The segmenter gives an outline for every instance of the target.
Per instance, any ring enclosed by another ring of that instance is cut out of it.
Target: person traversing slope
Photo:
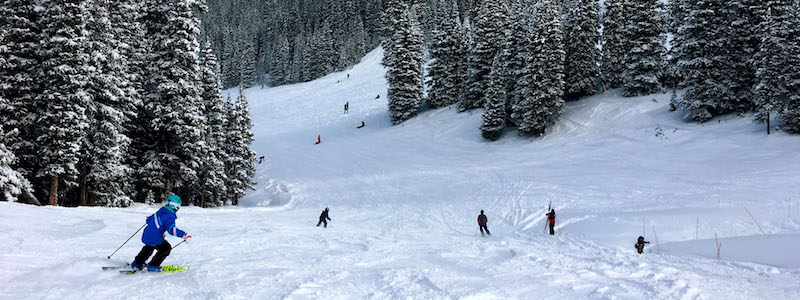
[[[365,127],[365,123],[366,122],[362,121],[360,126],[357,126],[358,129]]]
[[[488,219],[485,215],[483,210],[481,210],[479,215],[478,218],[478,223],[482,236],[485,236],[485,234],[491,235],[488,229],[487,225]],[[485,229],[485,233],[484,235],[484,231]]]
[[[170,254],[172,246],[164,239],[166,233],[182,238],[185,240],[192,237],[190,235],[176,227],[176,213],[179,209],[181,205],[181,198],[176,195],[169,195],[164,202],[164,206],[155,213],[149,216],[146,220],[147,225],[142,236],[142,241],[145,245],[130,266],[140,270],[146,267],[148,271],[161,271],[161,264],[166,257]],[[152,254],[155,249],[156,254],[149,263],[145,264],[145,262]]]
[[[320,224],[324,223],[324,227],[327,227],[327,221],[330,220],[331,220],[328,215],[329,210],[330,209],[326,207],[322,212],[319,218],[319,221],[317,225],[316,224],[317,228]]]
[[[550,230],[550,235],[554,235],[555,233],[554,228],[556,221],[556,215],[554,209],[551,209],[551,212],[547,213],[546,216],[547,216]]]
[[[321,142],[321,135],[318,135],[317,142],[314,144],[320,144]]]
[[[349,100],[344,106],[344,113],[348,113],[349,111]]]
[[[646,239],[642,236],[639,236],[636,245],[635,243],[635,248],[636,248],[638,253],[642,255],[645,244],[651,243],[647,241],[644,240]]]

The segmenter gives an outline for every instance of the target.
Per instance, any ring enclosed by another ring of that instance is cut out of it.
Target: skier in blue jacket
[[[132,268],[142,269],[146,267],[148,271],[161,272],[161,264],[165,258],[169,255],[172,247],[164,238],[166,233],[182,238],[185,240],[192,236],[177,228],[175,222],[177,218],[176,213],[180,208],[181,204],[181,200],[179,196],[175,195],[169,195],[164,202],[164,206],[155,213],[149,216],[146,220],[147,225],[142,236],[142,241],[145,245],[131,264]],[[145,262],[152,254],[155,249],[157,251],[149,263],[145,264]]]

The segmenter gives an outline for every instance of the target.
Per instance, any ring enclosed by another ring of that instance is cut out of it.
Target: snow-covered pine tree
[[[665,87],[674,89],[678,88],[683,80],[678,64],[679,56],[679,49],[678,45],[683,44],[681,37],[678,32],[687,20],[688,15],[687,0],[668,0],[666,5],[665,22],[666,32],[672,35],[672,39],[668,41],[669,47],[665,56],[665,66],[661,81]],[[678,102],[671,102],[671,107],[677,108]]]
[[[564,103],[563,96],[565,83],[564,78],[564,63],[566,55],[564,48],[560,9],[561,3],[555,0],[543,0],[540,4],[534,23],[536,27],[532,46],[535,54],[532,63],[532,69],[535,73],[532,81],[530,102],[523,114],[518,130],[520,134],[525,135],[531,134],[535,136],[542,136],[549,125],[553,125],[562,112]]]
[[[459,104],[459,111],[464,111],[480,107],[483,107],[484,94],[488,83],[493,60],[495,56],[501,49],[504,44],[508,10],[505,0],[485,0],[483,4],[474,24],[474,47],[468,55],[468,92]]]
[[[767,10],[764,33],[760,49],[756,56],[758,84],[756,86],[756,99],[755,103],[758,113],[755,120],[761,123],[766,122],[769,129],[769,117],[772,112],[779,112],[781,118],[786,124],[785,128],[792,132],[800,132],[800,121],[796,118],[800,114],[797,110],[800,105],[797,101],[800,90],[798,84],[800,80],[800,62],[798,58],[800,54],[800,50],[798,22],[797,8],[792,0],[770,0],[765,3]]]
[[[80,205],[99,205],[119,207],[129,206],[132,202],[130,185],[132,169],[123,163],[131,140],[125,133],[124,125],[130,120],[126,117],[132,115],[135,108],[129,88],[130,84],[127,79],[119,50],[124,43],[115,33],[109,19],[109,0],[85,0],[83,4],[88,14],[87,31],[91,33],[88,48],[91,53],[91,61],[92,71],[89,75],[87,90],[92,99],[85,111],[88,121],[86,136],[82,141],[79,169],[80,173]]]
[[[625,35],[630,46],[624,61],[625,69],[622,75],[625,96],[639,96],[651,94],[660,91],[662,87],[660,81],[663,68],[664,42],[663,19],[660,0],[639,0],[628,2],[629,19],[625,31]]]
[[[203,162],[203,169],[200,174],[199,186],[202,193],[200,203],[201,207],[216,206],[221,206],[225,204],[227,192],[227,177],[225,169],[225,162],[228,158],[226,147],[227,138],[225,112],[225,101],[222,97],[221,84],[219,77],[219,67],[216,58],[208,41],[204,48],[202,58],[202,94],[206,126],[205,142],[208,151]]]
[[[485,111],[482,117],[483,121],[482,125],[480,129],[483,137],[492,141],[496,141],[500,136],[500,134],[504,127],[504,121],[506,118],[506,110],[507,92],[506,81],[508,76],[504,74],[507,70],[503,67],[504,63],[501,58],[504,54],[498,53],[493,61],[492,70],[490,74],[489,81],[485,95]],[[504,52],[510,52],[507,48]]]
[[[0,69],[0,97],[4,97],[7,101],[5,106],[0,108],[0,124],[4,125],[7,131],[17,131],[13,138],[7,138],[5,142],[7,149],[16,155],[15,168],[27,178],[33,180],[34,176],[38,171],[38,158],[35,140],[38,135],[35,131],[38,127],[34,125],[36,117],[34,100],[40,92],[38,77],[41,71],[39,52],[40,30],[35,10],[36,2],[29,0],[6,0],[0,2],[0,30],[4,35],[3,46],[5,50],[0,53],[0,57],[4,62]]]
[[[622,75],[625,69],[625,58],[630,49],[630,45],[626,39],[629,19],[629,8],[627,7],[629,0],[609,0],[605,2],[606,8],[604,16],[602,40],[603,41],[601,66],[602,70],[603,83],[606,89],[613,89],[623,87]]]
[[[145,159],[142,180],[149,184],[151,189],[163,189],[160,194],[166,194],[166,190],[177,192],[188,203],[192,203],[191,192],[187,189],[197,183],[197,171],[203,150],[202,131],[205,120],[201,110],[202,104],[200,84],[199,45],[197,39],[199,32],[199,22],[193,11],[203,11],[205,7],[200,0],[170,0],[153,4],[148,12],[148,22],[156,22],[156,24],[148,24],[153,31],[149,33],[150,39],[161,42],[153,44],[150,56],[151,65],[149,86],[153,88],[149,91],[145,109],[152,118],[149,123],[151,128],[147,134],[151,140]]]
[[[742,12],[735,1],[701,1],[689,1],[684,5],[688,12],[679,30],[674,52],[677,56],[680,73],[684,79],[681,85],[687,88],[685,95],[673,104],[690,110],[689,117],[701,122],[706,122],[716,115],[732,112],[743,112],[749,110],[749,91],[751,84],[748,78],[752,78],[748,64],[750,57],[746,48],[748,37],[740,37],[739,34],[747,34],[749,26],[738,20]],[[727,24],[722,26],[708,24]]]
[[[532,32],[530,24],[532,17],[532,11],[525,8],[521,1],[516,1],[512,6],[512,12],[509,18],[507,37],[505,48],[502,53],[508,57],[503,60],[506,78],[506,92],[507,96],[506,107],[506,114],[509,125],[513,124],[518,126],[522,121],[524,112],[530,109],[530,98],[532,94],[531,88],[534,74],[533,65]]]
[[[568,25],[565,29],[565,49],[567,54],[565,67],[566,75],[566,89],[565,94],[569,100],[596,94],[599,90],[598,85],[599,69],[598,65],[600,53],[597,47],[600,36],[599,29],[598,0],[578,0],[575,8],[570,12]]]
[[[469,91],[469,71],[468,73],[469,67],[468,56],[474,46],[474,38],[470,18],[465,17],[459,33],[462,42],[459,48],[459,52],[461,55],[461,59],[459,59],[457,67],[457,72],[459,76],[459,103],[465,99]]]
[[[392,43],[395,30],[398,26],[398,21],[399,17],[402,13],[410,8],[411,3],[407,3],[410,1],[398,0],[386,0],[385,7],[382,19],[382,34],[383,38],[382,45],[384,52],[382,64],[387,67],[391,67],[392,62],[391,59],[392,56],[391,51],[393,47]]]
[[[5,145],[6,137],[11,133],[6,133],[1,123],[0,126],[0,201],[6,201],[11,202],[20,201],[19,197],[22,196],[25,198],[34,200],[32,187],[29,181],[20,173],[14,169],[16,157],[13,152],[8,149]],[[0,102],[6,101],[0,98]],[[34,202],[39,205],[38,201]]]
[[[33,195],[33,190],[31,184],[24,175],[15,170],[17,163],[15,154],[11,150],[6,147],[6,143],[11,140],[18,140],[15,136],[19,131],[13,128],[11,132],[6,133],[4,129],[4,123],[0,123],[0,201],[7,201],[11,202],[18,201],[18,197],[22,195],[26,198],[33,200],[38,205],[40,205]],[[0,69],[4,69],[8,65],[6,60],[8,48],[7,43],[4,36],[4,32],[0,31]],[[10,107],[9,101],[0,94],[0,109],[6,109]]]
[[[250,147],[254,139],[252,131],[252,122],[248,103],[243,89],[240,88],[235,107],[232,112],[229,109],[228,118],[228,127],[230,131],[228,135],[228,144],[229,168],[227,189],[229,193],[233,195],[232,205],[238,205],[238,199],[245,194],[246,190],[253,190],[253,183],[251,179],[255,174],[255,164],[256,154]]]
[[[390,55],[384,64],[389,66],[386,76],[389,85],[388,92],[388,101],[390,116],[393,124],[399,124],[408,119],[416,113],[422,100],[423,78],[423,37],[411,9],[406,9],[398,18],[391,44]]]
[[[49,205],[57,205],[59,196],[64,193],[57,188],[64,182],[69,188],[77,185],[76,179],[79,173],[76,167],[78,163],[81,141],[86,135],[87,123],[86,110],[92,100],[87,91],[91,73],[90,50],[87,46],[88,40],[84,33],[86,29],[87,12],[82,4],[82,0],[49,0],[41,2],[43,7],[40,24],[44,38],[40,55],[43,60],[41,80],[47,83],[35,101],[39,109],[36,125],[40,134],[36,140],[39,147],[39,160],[42,166],[36,177],[49,182]]]
[[[255,82],[256,72],[256,55],[253,44],[252,40],[248,38],[243,38],[247,41],[242,41],[242,50],[240,54],[241,56],[239,60],[241,62],[240,67],[240,83],[244,88],[248,88],[253,86]]]
[[[274,58],[274,65],[275,67],[270,70],[273,84],[278,85],[284,84],[290,82],[291,64],[291,50],[288,38],[285,36],[281,36],[278,41],[278,45],[276,46],[278,49]]]
[[[338,52],[331,28],[327,20],[325,21],[320,28],[315,31],[311,46],[311,52],[309,69],[310,75],[309,80],[323,76],[334,71],[339,57]]]
[[[449,5],[442,5],[438,13],[437,24],[433,34],[433,44],[430,50],[432,61],[428,74],[430,78],[428,82],[429,88],[427,101],[431,108],[436,108],[450,105],[458,102],[460,94],[460,89],[461,85],[460,78],[461,74],[458,73],[459,61],[463,59],[461,52],[462,42],[460,39],[460,24],[457,5],[455,0],[451,0]]]

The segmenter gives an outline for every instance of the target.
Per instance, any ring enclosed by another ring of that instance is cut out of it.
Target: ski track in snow
[[[494,144],[480,138],[481,109],[457,115],[453,107],[426,111],[399,126],[391,126],[386,109],[386,88],[380,50],[373,51],[351,69],[306,83],[246,91],[254,118],[255,150],[266,157],[256,176],[257,188],[242,200],[243,206],[214,209],[182,208],[177,223],[194,238],[174,250],[165,263],[189,266],[184,273],[119,275],[99,268],[131,261],[141,246],[138,235],[109,261],[104,259],[158,208],[138,205],[128,209],[36,207],[0,202],[0,299],[284,299],[395,299],[399,298],[526,299],[800,299],[800,245],[799,206],[790,204],[800,196],[799,138],[779,132],[768,137],[746,118],[724,117],[706,124],[684,123],[681,112],[668,113],[669,94],[623,99],[617,90],[567,104],[565,116],[542,139],[521,138],[510,130]],[[550,200],[558,215],[559,233],[554,238],[544,233],[545,211]],[[481,238],[475,221],[481,208],[486,211],[492,236]],[[649,245],[644,255],[636,254],[633,245],[642,231],[643,218]],[[314,227],[323,207],[331,207],[329,228]],[[714,233],[722,239],[721,261],[715,260]],[[769,235],[763,236],[743,207],[747,206]],[[346,101],[352,105],[348,115],[341,112]],[[322,144],[314,145],[316,135],[322,135]],[[657,230],[659,246],[653,236],[652,226]],[[363,119],[367,127],[355,129]],[[664,136],[655,135],[659,126]]]

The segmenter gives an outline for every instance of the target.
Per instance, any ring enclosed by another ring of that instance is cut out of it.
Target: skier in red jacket
[[[321,142],[321,135],[318,135],[318,141],[314,144],[320,144]]]
[[[479,228],[483,237],[486,234],[491,235],[489,231],[487,226],[488,218],[484,215],[484,211],[482,209],[479,216],[478,215],[478,220]],[[485,229],[485,233],[484,235],[484,231]]]
[[[554,228],[556,221],[556,215],[554,209],[551,209],[551,212],[547,213],[546,216],[547,216],[550,229],[550,235],[554,235]]]

